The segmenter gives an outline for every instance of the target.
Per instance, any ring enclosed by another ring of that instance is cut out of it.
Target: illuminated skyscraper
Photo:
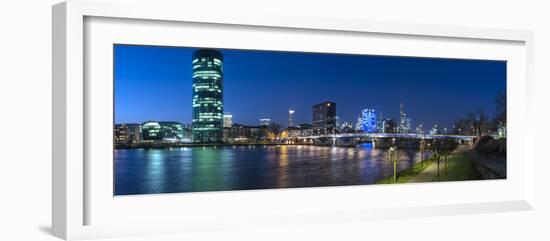
[[[402,103],[401,105],[400,103],[400,116],[399,129],[399,133],[408,133],[411,131],[412,125],[412,120],[411,118],[407,118],[407,114],[404,112]]]
[[[232,125],[233,124],[232,119],[232,114],[230,113],[225,113],[223,116],[223,127],[226,128],[230,128]]]
[[[328,101],[313,106],[313,128],[316,134],[326,134],[331,133],[335,130],[336,126],[336,103]]]
[[[362,112],[362,131],[365,132],[369,133],[373,133],[377,132],[377,122],[376,111],[373,109],[364,109]]]
[[[295,111],[293,110],[289,110],[288,123],[288,127],[293,127],[294,125],[294,115]]]
[[[221,53],[215,50],[205,49],[201,49],[193,52],[192,68],[193,66],[193,117],[192,130],[193,142],[200,143],[219,143],[223,141],[223,57]]]

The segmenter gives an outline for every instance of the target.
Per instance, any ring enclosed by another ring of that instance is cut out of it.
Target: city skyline
[[[338,103],[337,115],[341,122],[354,122],[364,108],[374,109],[385,118],[399,119],[399,105],[403,104],[408,117],[413,119],[414,127],[421,123],[427,129],[436,124],[442,127],[450,127],[453,121],[469,112],[482,109],[492,117],[494,110],[494,101],[497,94],[506,88],[506,64],[502,61],[440,59],[355,55],[239,50],[221,50],[224,59],[224,111],[232,113],[234,123],[258,126],[261,118],[269,118],[274,122],[286,127],[288,122],[288,111],[293,110],[293,124],[312,123],[311,113],[313,105],[326,101]],[[166,121],[176,121],[186,124],[191,124],[191,82],[191,54],[199,48],[115,45],[115,123],[141,123],[149,120]]]

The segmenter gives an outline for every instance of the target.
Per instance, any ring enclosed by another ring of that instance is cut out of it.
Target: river
[[[371,145],[367,144],[353,148],[345,147],[302,146],[296,145],[264,146],[187,147],[160,149],[117,149],[114,153],[115,183],[115,195],[170,193],[281,188],[356,185],[372,184],[384,177],[392,175],[393,167],[389,166],[386,149],[374,149]],[[403,152],[398,167],[398,171],[410,167],[412,163],[421,160],[416,152],[412,161]]]

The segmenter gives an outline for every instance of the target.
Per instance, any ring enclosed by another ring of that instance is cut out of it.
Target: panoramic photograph
[[[114,108],[113,141],[114,195],[126,195],[341,186],[352,185],[377,185],[506,179],[506,61],[298,52],[114,44],[113,48],[114,68]]]

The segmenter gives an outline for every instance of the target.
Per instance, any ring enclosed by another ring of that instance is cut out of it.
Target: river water
[[[393,175],[393,166],[389,165],[386,149],[373,149],[371,145],[367,144],[355,148],[345,147],[299,146],[235,146],[213,147],[189,147],[162,149],[116,149],[114,155],[115,179],[115,195],[168,193],[259,189],[301,187],[309,187],[372,184],[381,178]],[[419,154],[415,153],[413,159],[402,153],[398,171],[410,167],[412,163],[420,161]]]

